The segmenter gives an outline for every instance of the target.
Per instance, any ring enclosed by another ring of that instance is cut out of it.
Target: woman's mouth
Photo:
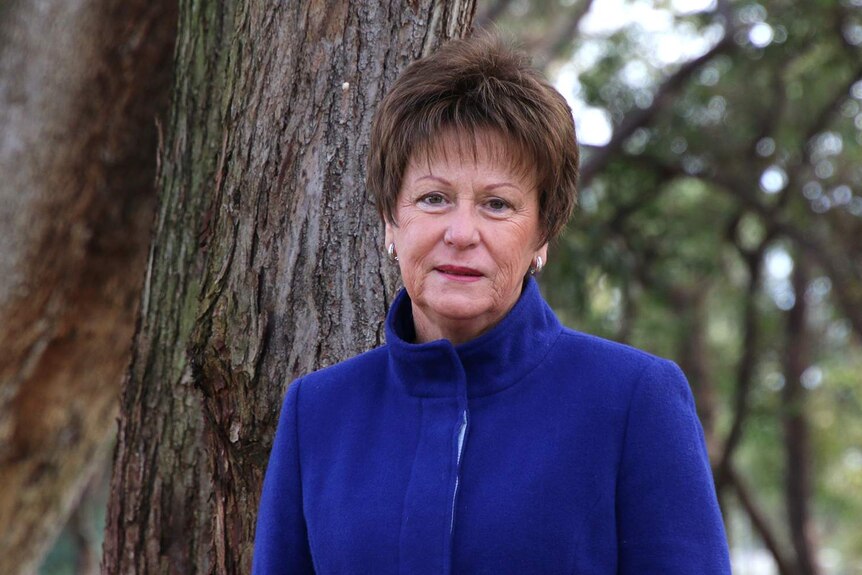
[[[459,266],[444,265],[436,267],[435,270],[444,275],[448,279],[464,282],[470,282],[477,281],[481,278],[483,274],[477,270],[471,268]]]

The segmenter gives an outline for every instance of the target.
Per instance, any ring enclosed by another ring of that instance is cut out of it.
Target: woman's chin
[[[476,320],[477,321],[487,318],[493,311],[493,306],[483,298],[471,297],[467,295],[456,295],[443,298],[439,301],[430,301],[428,307],[430,312],[429,316],[432,317],[436,316],[444,321],[468,322]]]

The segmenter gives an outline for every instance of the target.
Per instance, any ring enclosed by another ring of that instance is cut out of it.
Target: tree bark
[[[171,2],[131,0],[14,1],[0,7],[0,238],[0,498],[0,573],[32,573],[56,536],[94,469],[108,454],[123,371],[127,366],[155,199],[156,130],[155,115],[166,109],[175,17]]]
[[[181,1],[173,105],[161,158],[160,201],[131,366],[124,388],[103,562],[104,573],[246,573],[250,568],[257,503],[280,405],[288,383],[299,374],[346,358],[382,342],[382,322],[395,286],[395,270],[382,251],[382,230],[375,208],[364,187],[364,165],[372,115],[387,87],[408,63],[436,48],[442,40],[466,34],[475,7],[471,0],[371,1],[262,3]]]

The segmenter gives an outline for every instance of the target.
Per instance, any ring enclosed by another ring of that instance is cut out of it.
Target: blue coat
[[[700,425],[688,384],[676,364],[626,346],[563,328],[542,298],[534,281],[529,279],[515,308],[494,328],[473,341],[454,347],[446,340],[415,345],[410,299],[402,290],[387,315],[385,346],[301,378],[288,388],[265,480],[258,517],[253,564],[254,574],[448,574],[709,575],[730,573],[726,541]]]

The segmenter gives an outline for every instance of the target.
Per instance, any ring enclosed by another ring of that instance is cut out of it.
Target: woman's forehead
[[[504,167],[518,177],[534,176],[534,163],[531,157],[518,142],[495,129],[483,128],[474,130],[458,129],[453,127],[444,130],[420,143],[410,156],[409,166],[429,171],[433,165],[439,163],[449,164],[467,161],[474,163],[490,163]]]

